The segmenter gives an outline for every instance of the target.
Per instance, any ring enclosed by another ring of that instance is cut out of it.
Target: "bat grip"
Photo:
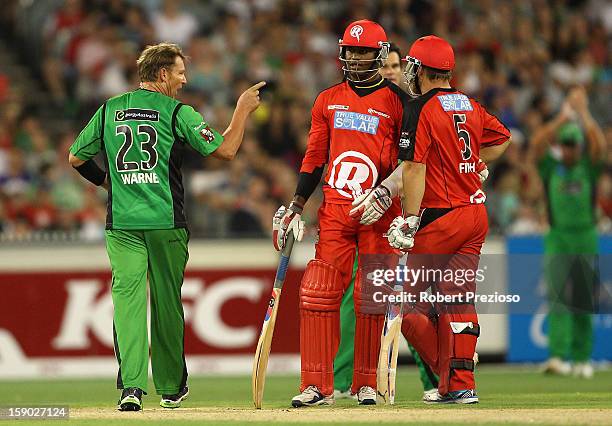
[[[276,274],[274,285],[275,288],[279,288],[283,285],[288,267],[290,257],[295,240],[293,233],[291,231],[287,237],[286,243],[280,255],[280,259]]]

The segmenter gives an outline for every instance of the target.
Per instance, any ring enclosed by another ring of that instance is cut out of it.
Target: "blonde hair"
[[[162,68],[168,68],[174,65],[177,56],[184,60],[186,58],[181,49],[178,45],[169,43],[158,43],[160,44],[147,46],[143,51],[137,61],[137,66],[139,78],[141,82],[152,82],[157,80],[159,72]]]

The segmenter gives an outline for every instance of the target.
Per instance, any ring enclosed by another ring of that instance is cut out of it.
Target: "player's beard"
[[[379,69],[381,68],[376,66],[380,64],[378,59],[373,60],[366,60],[371,63],[368,68],[361,70],[360,64],[356,64],[356,66],[352,66],[347,63],[346,68],[345,74],[348,80],[357,83],[364,83],[371,82],[376,79],[376,76],[379,75]]]
[[[376,70],[367,70],[369,71],[365,71],[357,73],[353,72],[349,72],[351,79],[354,83],[365,83],[373,81],[378,73],[378,71]]]

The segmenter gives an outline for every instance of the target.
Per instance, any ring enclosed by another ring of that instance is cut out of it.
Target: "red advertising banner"
[[[0,273],[0,343],[6,351],[7,340],[27,358],[104,357],[113,356],[112,318],[113,312],[110,288],[111,272],[68,272]],[[250,355],[254,353],[273,284],[275,271],[271,269],[250,269],[242,270],[188,270],[182,290],[186,324],[186,355]],[[299,354],[298,286],[303,270],[292,270],[288,272],[282,295],[272,349],[275,354]]]

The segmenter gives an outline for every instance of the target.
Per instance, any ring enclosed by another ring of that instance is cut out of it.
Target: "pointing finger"
[[[262,87],[266,85],[267,83],[264,81],[262,81],[250,87],[249,90],[257,90]]]

